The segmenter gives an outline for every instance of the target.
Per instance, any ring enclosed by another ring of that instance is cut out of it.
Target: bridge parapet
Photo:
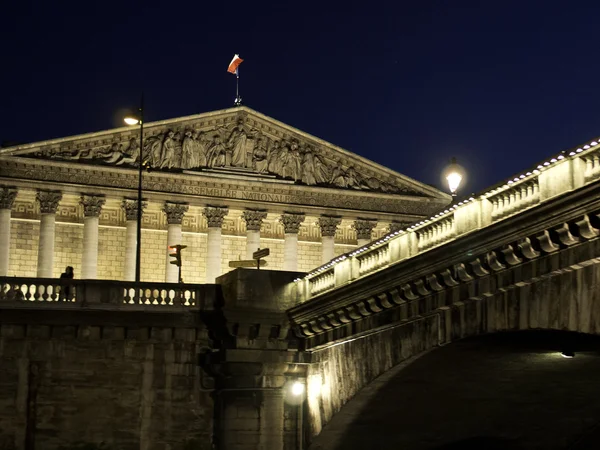
[[[590,184],[600,178],[600,142],[593,141],[579,148],[564,152],[509,180],[482,193],[453,205],[429,218],[402,230],[391,233],[378,240],[339,257],[316,269],[303,278],[295,281],[301,284],[302,303],[334,289],[356,281],[388,267],[453,241],[462,236],[493,225],[515,215],[545,203],[556,197]]]
[[[137,286],[135,282],[129,282],[109,280],[62,280],[49,278],[5,277],[0,277],[0,307],[64,307],[65,305],[82,306],[104,305],[127,306],[141,306],[159,309],[172,307],[195,308],[213,307],[215,296],[215,285],[178,284],[174,283],[154,283],[144,282]]]

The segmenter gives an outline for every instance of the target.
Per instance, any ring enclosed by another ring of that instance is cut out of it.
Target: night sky
[[[240,84],[244,105],[426,183],[440,186],[440,173],[452,155],[469,171],[469,182],[463,193],[479,191],[545,158],[600,135],[600,6],[599,2],[531,1],[423,1],[371,2],[335,1],[305,2],[231,1],[157,2],[37,2],[9,0],[0,5],[0,141],[30,142],[121,126],[120,109],[137,105],[141,89],[145,92],[147,122],[231,107],[235,96],[235,77],[225,71],[235,52],[246,60],[240,67]]]

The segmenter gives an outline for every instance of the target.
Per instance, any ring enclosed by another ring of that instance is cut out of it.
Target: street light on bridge
[[[143,93],[141,96],[140,106],[137,113],[131,113],[124,117],[124,122],[128,125],[132,126],[140,124],[140,141],[138,161],[138,184],[137,207],[137,232],[136,255],[135,281],[138,285],[140,281],[141,253],[141,233],[142,211],[142,182],[143,160],[143,120],[144,100]]]
[[[466,173],[463,167],[458,164],[455,157],[453,157],[450,164],[444,169],[443,173],[443,177],[448,184],[449,189],[452,197],[456,197],[459,188],[465,177]]]

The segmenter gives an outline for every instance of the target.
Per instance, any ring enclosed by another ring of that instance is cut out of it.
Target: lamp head
[[[455,158],[453,157],[450,164],[446,168],[443,173],[443,177],[446,181],[451,194],[454,198],[459,188],[461,183],[465,177],[465,172],[464,168],[457,163]]]
[[[139,118],[134,117],[130,115],[129,115],[124,118],[124,122],[128,125],[136,125],[140,123],[140,122]]]

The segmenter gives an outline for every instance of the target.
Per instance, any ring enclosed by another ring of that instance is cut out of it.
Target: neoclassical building
[[[141,281],[177,282],[177,267],[169,264],[168,245],[188,245],[182,252],[184,281],[190,283],[210,283],[229,269],[229,261],[249,259],[258,248],[269,248],[268,268],[275,270],[308,271],[345,252],[438,211],[451,201],[447,194],[243,106],[203,114],[144,124],[143,154],[143,192]],[[75,278],[131,280],[135,279],[136,251],[138,164],[140,153],[139,127],[127,127],[0,149],[0,276],[58,277],[67,265],[75,267]]]

